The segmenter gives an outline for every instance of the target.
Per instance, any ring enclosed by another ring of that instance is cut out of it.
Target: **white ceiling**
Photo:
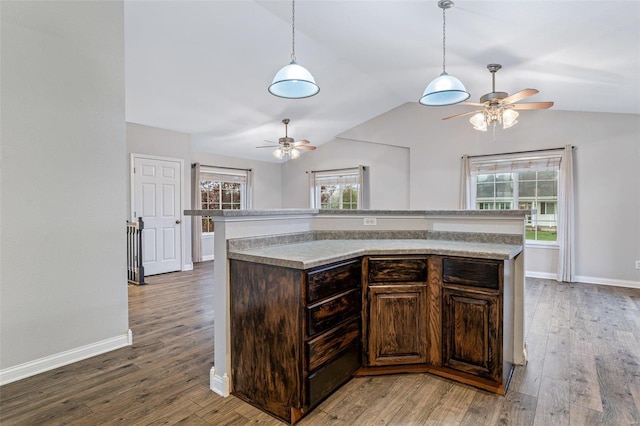
[[[302,0],[296,1],[296,54],[298,63],[310,70],[322,90],[312,98],[293,100],[277,98],[266,91],[276,72],[291,60],[291,1],[228,1],[126,1],[125,10],[126,120],[135,123],[191,133],[194,150],[275,162],[270,149],[254,149],[266,139],[274,141],[285,134],[281,119],[290,117],[289,135],[297,139],[306,138],[317,146],[330,141],[344,131],[406,102],[417,102],[428,83],[442,71],[442,11],[435,0],[388,1]],[[487,63],[501,63],[504,67],[496,75],[496,90],[511,93],[530,87],[541,91],[527,101],[554,101],[556,110],[640,114],[640,1],[529,1],[523,0],[483,1],[459,0],[446,14],[446,71],[463,81],[474,102],[492,89]],[[465,111],[471,107],[459,106],[441,107],[443,117]]]

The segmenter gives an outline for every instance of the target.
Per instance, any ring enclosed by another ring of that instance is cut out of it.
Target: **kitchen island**
[[[402,372],[429,372],[504,394],[513,364],[524,363],[522,331],[524,267],[524,212],[444,211],[378,211],[332,212],[277,210],[267,212],[189,211],[185,214],[212,216],[216,222],[216,259],[227,259],[227,266],[214,269],[216,296],[215,363],[211,379],[211,389],[223,395],[231,392],[286,421],[294,423],[354,374],[382,374]],[[366,226],[374,216],[375,228]]]

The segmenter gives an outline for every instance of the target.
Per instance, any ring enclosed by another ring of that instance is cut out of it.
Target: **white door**
[[[181,270],[181,209],[182,165],[181,161],[176,161],[134,156],[133,197],[133,210],[134,218],[143,217],[144,229],[142,235],[142,256],[145,276]]]

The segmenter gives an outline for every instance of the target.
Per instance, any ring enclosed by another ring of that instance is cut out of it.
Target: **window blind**
[[[360,171],[357,169],[352,169],[350,170],[341,171],[335,172],[315,172],[315,181],[316,185],[339,185],[358,184],[360,179]]]
[[[555,155],[553,156],[546,156],[511,158],[504,158],[486,159],[475,161],[471,160],[470,165],[470,173],[472,176],[484,174],[506,173],[534,171],[559,170],[562,156]]]
[[[248,172],[239,172],[229,171],[221,169],[217,169],[201,166],[200,168],[201,180],[207,180],[218,181],[234,183],[247,183],[247,178]]]

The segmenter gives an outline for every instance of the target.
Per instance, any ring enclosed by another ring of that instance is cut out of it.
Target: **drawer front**
[[[360,368],[361,360],[360,345],[354,345],[346,350],[343,354],[323,367],[313,374],[307,379],[307,395],[308,406],[312,407],[316,405],[335,390],[348,380],[357,369]]]
[[[359,288],[361,280],[361,261],[358,259],[347,262],[322,268],[308,273],[307,276],[307,299],[309,304],[321,299],[352,289]]]
[[[384,283],[397,282],[423,282],[427,280],[427,258],[369,258],[368,263],[368,279],[369,283],[384,282]]]
[[[496,289],[500,289],[500,280],[501,262],[470,259],[454,258],[445,258],[443,261],[443,267],[442,278],[444,283],[457,284],[469,286]]]
[[[361,306],[362,302],[360,289],[356,290],[351,290],[347,292],[311,306],[307,308],[307,335],[310,336],[329,330],[344,320],[352,316],[361,314]]]
[[[311,371],[315,370],[333,358],[338,354],[353,344],[359,344],[361,333],[361,318],[357,317],[352,320],[330,331],[315,338],[306,343],[308,358],[308,370]]]

